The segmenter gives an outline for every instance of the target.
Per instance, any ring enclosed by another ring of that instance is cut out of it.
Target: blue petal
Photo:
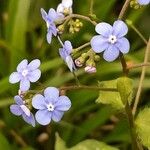
[[[150,3],[150,0],[137,0],[137,2],[141,5],[146,5]]]
[[[20,82],[20,89],[21,91],[25,91],[29,90],[30,86],[30,84],[29,80],[25,79],[22,79]]]
[[[115,60],[119,55],[119,49],[113,45],[111,45],[111,47],[110,45],[108,49],[104,51],[103,57],[106,61],[111,62]]]
[[[32,113],[30,113],[30,116],[28,116],[24,113],[23,112],[22,116],[25,122],[28,122],[26,123],[33,125],[31,126],[35,127],[35,121],[34,117]]]
[[[52,113],[52,120],[56,122],[59,122],[63,116],[64,114],[64,112],[56,110],[55,109]]]
[[[35,117],[37,122],[42,125],[48,125],[51,121],[51,116],[52,116],[51,112],[50,112],[47,110],[40,110],[36,112]]]
[[[115,44],[122,53],[125,54],[129,52],[130,46],[129,41],[125,38],[122,38],[118,39],[118,40],[116,44]]]
[[[18,72],[14,72],[10,75],[9,80],[9,82],[13,84],[19,82],[21,79],[21,77],[19,73]]]
[[[71,54],[73,48],[71,42],[69,41],[65,41],[64,43],[64,47],[69,55],[70,54]]]
[[[67,8],[71,7],[73,4],[73,0],[62,0],[62,5]]]
[[[122,37],[127,34],[128,30],[128,28],[126,24],[122,21],[120,20],[118,20],[114,22],[113,27],[113,35],[117,36],[118,38]]]
[[[112,26],[110,24],[103,22],[98,24],[97,24],[95,29],[97,33],[98,33],[104,36],[105,37],[107,37],[112,34]]]
[[[33,71],[34,70],[38,68],[39,67],[41,63],[39,59],[36,59],[32,61],[28,64],[28,69]]]
[[[53,87],[49,87],[45,89],[44,92],[45,97],[50,98],[56,100],[58,99],[59,95],[59,90],[57,88]]]
[[[47,41],[50,45],[52,38],[52,32],[48,32],[46,36],[47,40]]]
[[[56,11],[52,8],[50,8],[48,13],[48,17],[53,21],[55,21],[57,17],[57,15]]]
[[[29,73],[28,80],[29,78],[30,82],[34,82],[38,81],[41,76],[41,71],[38,69],[35,70]]]
[[[10,109],[11,113],[12,113],[17,116],[18,116],[22,115],[23,111],[21,109],[19,105],[16,105],[14,104],[10,106]]]
[[[74,63],[71,57],[72,56],[67,56],[65,60],[67,65],[71,72],[73,72],[73,70],[75,67]]]
[[[46,22],[47,20],[47,15],[46,11],[42,8],[41,7],[41,13],[42,17]]]
[[[94,51],[94,52],[98,53],[102,52],[106,49],[108,48],[109,44],[107,40],[107,39],[100,35],[96,36],[94,36],[91,40],[91,46]]]
[[[15,103],[16,101],[16,104],[20,105],[24,105],[24,103],[21,97],[17,95],[17,96],[14,97]]]
[[[32,100],[32,106],[37,109],[45,109],[46,108],[46,104],[44,98],[41,94],[38,94],[34,96]]]
[[[26,70],[27,64],[28,66],[28,61],[25,59],[23,60],[18,64],[17,69],[18,72],[22,72],[25,68]]]
[[[71,106],[71,102],[69,98],[66,96],[60,96],[59,99],[55,105],[55,109],[61,111],[65,111],[69,110]]]

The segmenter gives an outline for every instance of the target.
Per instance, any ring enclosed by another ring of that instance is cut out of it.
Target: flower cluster
[[[53,87],[49,87],[44,90],[44,96],[43,96],[39,94],[36,95],[31,98],[29,96],[28,100],[25,95],[29,92],[28,91],[30,87],[30,82],[35,82],[39,79],[41,75],[41,71],[37,68],[40,66],[40,60],[36,59],[32,61],[28,64],[28,62],[25,58],[25,60],[21,61],[17,67],[17,72],[13,72],[10,76],[9,78],[9,82],[14,84],[15,83],[20,82],[20,84],[19,95],[15,96],[14,99],[16,104],[12,104],[10,107],[10,111],[15,115],[18,116],[22,116],[22,117],[27,123],[32,125],[34,128],[35,124],[35,118],[38,123],[42,125],[46,125],[50,123],[51,119],[55,121],[56,122],[60,121],[65,111],[69,110],[71,106],[71,102],[69,98],[66,96],[59,96],[59,91],[57,88]],[[32,107],[36,108],[34,109],[39,109],[36,113],[34,119],[34,116],[31,111]]]

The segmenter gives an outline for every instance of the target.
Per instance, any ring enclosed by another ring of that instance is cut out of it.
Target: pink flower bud
[[[87,66],[84,68],[85,72],[90,73],[96,73],[97,69],[96,71],[96,67],[91,66]]]
[[[76,58],[75,63],[77,67],[82,67],[83,65],[83,64],[78,58],[77,60]]]

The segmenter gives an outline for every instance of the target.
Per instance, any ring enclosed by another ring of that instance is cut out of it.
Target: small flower
[[[39,124],[44,125],[48,125],[51,121],[52,120],[56,122],[59,122],[61,119],[64,113],[64,111],[68,111],[69,110],[71,106],[71,102],[69,98],[66,96],[59,96],[59,90],[57,88],[53,87],[47,87],[44,92],[44,96],[40,94],[35,95],[32,100],[32,104],[34,108],[39,109],[36,113],[35,116],[36,119]]]
[[[70,41],[65,41],[63,46],[64,47],[59,49],[59,53],[61,57],[66,63],[71,72],[73,71],[74,68],[75,70],[75,66],[73,60],[71,56],[72,49],[73,49],[72,45]]]
[[[21,61],[17,67],[17,72],[13,72],[10,76],[9,78],[9,82],[13,84],[19,82],[20,82],[20,90],[24,92],[25,91],[27,91],[30,87],[30,82],[35,82],[39,79],[41,75],[41,71],[37,68],[40,66],[40,60],[36,59],[32,61],[28,64],[28,61],[25,59]]]
[[[96,71],[96,67],[92,66],[87,66],[84,68],[85,72],[92,74],[92,73],[96,73],[97,69]]]
[[[148,5],[150,2],[150,0],[137,0],[137,2],[141,5]]]
[[[15,115],[18,116],[22,116],[25,122],[28,122],[26,123],[33,125],[31,126],[35,127],[35,120],[33,115],[25,104],[25,103],[20,96],[16,96],[14,97],[16,104],[12,104],[10,107],[10,111]]]
[[[72,10],[73,0],[62,0],[62,2],[58,5],[57,10],[57,12],[65,14],[71,14],[72,12]]]
[[[109,62],[113,61],[118,57],[120,52],[124,54],[128,53],[130,48],[130,45],[128,40],[124,37],[123,36],[127,34],[128,30],[128,28],[126,24],[122,21],[120,20],[118,20],[114,22],[113,26],[109,25],[109,24],[104,22],[97,24],[95,29],[97,33],[101,34],[102,35],[97,35],[92,38],[91,41],[91,46],[93,50],[97,53],[100,53],[104,51],[103,56],[104,59]]]
[[[63,14],[56,12],[52,7],[49,11],[48,14],[46,13],[44,9],[41,8],[41,13],[42,17],[45,21],[47,26],[47,42],[50,44],[51,43],[52,35],[57,36],[57,31],[58,33],[56,26],[57,22],[58,24],[61,23],[64,17]]]

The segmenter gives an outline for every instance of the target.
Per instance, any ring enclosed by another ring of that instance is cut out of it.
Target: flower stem
[[[132,140],[132,150],[143,150],[142,146],[140,146],[140,144],[138,142],[137,135],[136,134],[134,120],[133,116],[132,111],[128,102],[128,100],[125,107],[126,114],[129,122],[130,130],[130,132]]]
[[[74,71],[72,72],[75,79],[77,85],[80,86],[81,85],[79,80]]]
[[[128,70],[126,62],[122,53],[120,53],[120,60],[122,65],[122,69],[125,76],[127,76],[129,72],[129,68]]]
[[[90,0],[90,14],[93,14],[93,10],[94,0]]]
[[[90,42],[88,42],[84,44],[79,47],[74,49],[75,51],[76,52],[77,52],[84,48],[89,46],[90,44]]]
[[[95,26],[97,25],[97,23],[89,18],[89,17],[83,15],[75,14],[71,14],[63,19],[65,20],[64,24],[66,24],[66,22],[67,22],[72,18],[77,18],[85,20],[91,23]]]
[[[141,95],[143,83],[144,77],[145,79],[146,67],[144,66],[143,65],[142,70],[139,83],[138,89],[135,100],[133,108],[133,112],[132,110],[133,114],[134,115],[135,115],[139,101]],[[147,63],[149,58],[150,50],[150,37],[149,39],[145,53],[144,59],[144,63]]]
[[[118,19],[122,20],[127,10],[131,0],[126,0],[120,12]]]
[[[64,46],[62,41],[60,37],[58,36],[57,35],[58,40],[63,48],[63,46]]]
[[[128,20],[126,20],[126,23],[136,32],[146,45],[147,45],[148,41],[146,39],[138,29],[133,25],[132,21]]]

